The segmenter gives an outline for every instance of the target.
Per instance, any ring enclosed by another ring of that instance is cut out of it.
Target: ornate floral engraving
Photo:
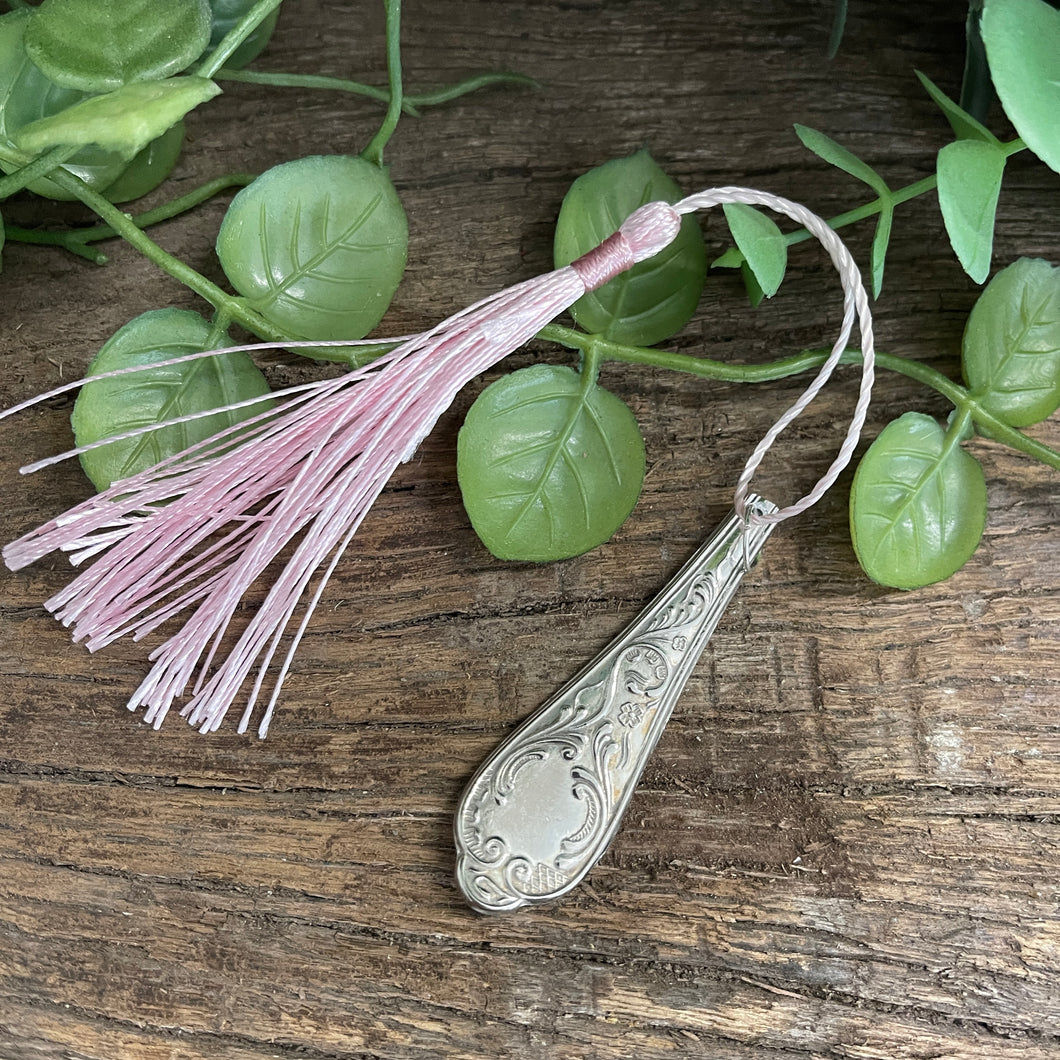
[[[769,525],[749,528],[746,546],[741,536],[746,527],[733,514],[640,617],[570,684],[525,723],[489,759],[466,790],[455,823],[459,884],[473,906],[484,911],[501,911],[558,896],[577,884],[602,854],[616,830],[644,766],[697,659],[743,575],[746,556],[755,556],[773,528]]]

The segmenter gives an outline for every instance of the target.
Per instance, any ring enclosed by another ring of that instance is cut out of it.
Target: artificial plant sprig
[[[46,0],[41,8],[0,24],[16,57],[24,53],[24,38],[43,43],[58,76],[67,57],[77,77],[112,75],[116,66],[139,79],[103,94],[62,96],[67,105],[26,128],[5,121],[5,99],[13,98],[0,69],[0,132],[77,141],[29,163],[4,180],[10,190],[48,177],[47,189],[88,205],[103,224],[57,232],[11,228],[12,239],[59,246],[102,265],[106,258],[88,244],[116,236],[124,239],[155,265],[202,297],[213,308],[209,321],[196,314],[179,319],[180,341],[168,342],[157,310],[131,320],[104,347],[108,354],[165,361],[200,341],[208,348],[223,344],[219,336],[234,324],[271,343],[293,343],[309,356],[331,357],[330,341],[357,339],[374,327],[388,306],[404,270],[407,240],[405,216],[383,161],[383,151],[405,109],[400,60],[400,0],[385,0],[388,88],[379,92],[388,105],[382,122],[361,155],[323,155],[293,160],[258,176],[231,174],[133,217],[113,205],[105,187],[95,185],[87,172],[52,167],[83,156],[83,144],[100,138],[128,154],[143,145],[131,166],[140,167],[155,145],[147,142],[164,122],[156,110],[128,145],[124,102],[169,83],[150,80],[155,68],[165,76],[202,46],[200,37],[175,36],[172,44],[136,0]],[[143,231],[232,186],[244,186],[229,207],[217,241],[218,257],[236,293],[231,293],[161,247]],[[215,41],[187,77],[168,79],[175,86],[214,85],[209,78],[240,53],[248,35],[269,27],[279,0],[260,0],[226,7],[226,33],[214,27]],[[106,24],[121,15],[144,23],[148,50],[130,45],[96,58],[90,41],[65,41],[56,9],[92,5],[87,24]],[[217,360],[216,393],[202,387],[204,372],[195,366],[177,373],[160,367],[159,387],[144,379],[144,390],[162,394],[162,376],[186,414],[199,402],[204,413],[224,399],[226,379],[247,376],[241,362]],[[99,388],[90,389],[76,410],[82,440],[107,434],[109,417],[123,418],[121,402],[103,402]],[[149,448],[137,445],[107,461],[92,460],[85,468],[98,486],[146,465]],[[511,77],[485,75],[424,96],[425,106]],[[183,430],[156,435],[149,452],[157,456],[164,441],[175,452],[188,438]],[[363,361],[393,346],[384,341],[353,355]],[[98,111],[94,126],[77,124],[85,107]],[[180,0],[185,4],[206,9],[206,0]],[[22,56],[18,70],[38,70]],[[138,195],[150,185],[134,180]],[[137,417],[148,417],[147,407],[137,406]],[[306,340],[320,340],[320,347],[307,348]],[[156,411],[165,419],[164,401]]]
[[[913,411],[885,429],[866,455],[852,496],[851,535],[864,570],[878,582],[909,589],[948,577],[972,555],[984,530],[987,500],[981,465],[963,447],[973,428],[1060,471],[1060,453],[1020,430],[1050,417],[1060,405],[1060,269],[1037,260],[1021,260],[1001,271],[984,291],[968,321],[961,350],[965,387],[920,362],[882,354],[878,363],[934,389],[953,403],[954,410],[946,427]],[[686,258],[675,254],[625,275],[622,287],[603,288],[571,309],[579,329],[551,323],[539,335],[582,353],[581,378],[595,384],[599,363],[608,359],[682,371],[705,377],[743,383],[782,378],[820,365],[821,353],[812,350],[763,365],[732,365],[652,348],[663,333],[676,334],[687,320],[689,278],[697,274],[695,249],[689,244]],[[615,216],[635,207],[645,186],[667,187],[650,157],[643,153],[607,163],[575,181],[561,211],[556,234],[557,261],[566,259],[573,248],[608,234]],[[728,223],[763,294],[772,294],[779,287],[788,244],[774,223],[744,204],[726,208]],[[569,447],[571,418],[566,417],[538,439],[539,494],[552,497],[552,508],[577,508],[594,472],[584,466],[564,495],[563,479],[545,481]],[[508,426],[499,406],[488,416],[472,416],[481,453],[508,452]],[[478,469],[457,464],[475,528],[492,526],[482,513],[492,503],[478,482]],[[536,550],[513,550],[511,533],[491,534],[484,538],[487,547],[506,558],[539,558]],[[578,535],[580,551],[603,541],[611,532]],[[529,376],[519,380],[520,402],[526,404]],[[497,382],[487,393],[492,406],[497,404]],[[559,540],[554,549],[560,555],[572,545]],[[542,378],[540,399],[553,384]],[[626,437],[620,423],[615,437]],[[598,473],[611,474],[605,462]],[[523,430],[513,420],[511,432]],[[542,459],[545,450],[557,458]]]
[[[829,220],[836,229],[872,217],[878,217],[870,261],[874,294],[879,297],[895,206],[935,190],[950,244],[966,272],[976,283],[984,283],[990,273],[996,208],[1008,159],[1027,148],[1054,171],[1060,171],[1060,10],[1041,0],[977,0],[970,24],[981,36],[990,70],[1006,114],[1019,135],[1004,143],[976,117],[951,99],[922,72],[916,72],[923,86],[945,116],[957,139],[938,150],[935,174],[894,191],[872,166],[823,133],[798,124],[795,131],[805,146],[823,160],[869,185],[876,193],[875,199]],[[758,267],[773,273],[784,268],[780,249],[808,237],[796,231],[757,248]],[[741,267],[747,263],[747,256],[738,244],[713,262],[716,267]],[[760,285],[751,269],[744,272],[754,301],[761,299]]]

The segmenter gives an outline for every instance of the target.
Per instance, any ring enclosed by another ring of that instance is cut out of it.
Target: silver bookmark
[[[604,853],[616,833],[640,777],[686,683],[726,607],[776,524],[742,519],[735,510],[653,601],[594,661],[505,740],[482,765],[462,796],[456,815],[457,881],[468,902],[479,912],[502,912],[559,898],[580,883]],[[774,513],[777,506],[752,494],[747,503],[747,512]]]

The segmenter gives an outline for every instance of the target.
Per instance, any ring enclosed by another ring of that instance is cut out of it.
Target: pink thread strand
[[[57,549],[69,552],[74,565],[92,561],[44,605],[92,652],[127,634],[138,640],[183,613],[182,625],[149,654],[152,667],[127,703],[156,728],[181,698],[180,714],[205,733],[217,729],[247,682],[250,687],[237,731],[246,731],[271,672],[272,685],[257,732],[265,736],[296,651],[330,577],[370,508],[399,463],[409,460],[463,385],[534,336],[542,326],[584,294],[669,245],[679,232],[683,214],[726,201],[769,206],[801,222],[822,241],[839,270],[845,293],[845,317],[839,340],[812,384],[753,452],[737,485],[737,508],[745,504],[750,479],[774,439],[822,388],[846,346],[856,317],[860,323],[865,363],[859,403],[839,456],[812,492],[771,518],[788,518],[820,497],[849,458],[865,416],[872,375],[871,328],[866,297],[849,253],[824,222],[795,203],[749,189],[727,188],[690,197],[677,204],[651,203],[632,214],[612,237],[571,265],[491,295],[420,335],[401,338],[395,348],[350,373],[272,394],[280,403],[104,490],[6,546],[3,559],[16,570]],[[202,352],[71,382],[0,414],[7,415],[91,381],[233,351],[277,347],[267,342]],[[264,601],[238,631],[232,628],[244,597],[287,547],[292,552],[267,589]],[[85,445],[26,466],[27,472],[95,447]],[[210,415],[254,404],[257,398],[201,413]],[[360,342],[282,344],[292,346],[372,345]],[[156,427],[197,418],[189,414]]]

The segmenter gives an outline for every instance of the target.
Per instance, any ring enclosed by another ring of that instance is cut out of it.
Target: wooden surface
[[[143,646],[121,643],[90,657],[39,606],[69,575],[60,558],[0,581],[0,1057],[126,1060],[409,1057],[1038,1060],[1060,1057],[1060,718],[1057,476],[988,440],[970,444],[987,469],[991,510],[983,546],[963,571],[942,585],[910,593],[882,590],[859,574],[846,534],[845,488],[775,535],[712,642],[650,766],[616,843],[585,885],[559,904],[494,920],[471,913],[453,885],[452,812],[462,786],[492,746],[594,654],[651,597],[725,511],[745,456],[802,382],[742,388],[612,365],[603,380],[634,408],[647,438],[650,472],[635,514],[610,543],[579,559],[543,567],[495,562],[473,538],[454,481],[455,435],[478,380],[382,496],[316,613],[268,740],[194,733],[174,717],[156,734],[122,707],[145,669]],[[412,226],[409,272],[385,326],[389,334],[421,329],[480,295],[549,267],[551,227],[568,183],[590,166],[646,145],[687,190],[740,181],[791,196],[829,216],[863,200],[860,186],[812,159],[790,131],[796,120],[821,129],[864,155],[895,187],[927,174],[948,130],[913,77],[917,67],[955,94],[963,57],[961,3],[856,3],[840,58],[825,61],[830,2],[407,0],[404,56],[412,91],[499,66],[535,74],[542,89],[483,92],[403,124],[387,153]],[[9,245],[4,254],[0,384],[4,405],[77,375],[108,334],[141,310],[197,301],[120,245],[104,269],[43,249]],[[234,86],[192,118],[178,190],[229,169],[258,170],[300,154],[360,149],[378,123],[377,106],[352,98]],[[880,348],[954,372],[963,323],[977,293],[950,254],[931,198],[901,208],[877,322]],[[793,254],[792,278],[774,301],[752,312],[731,273],[712,279],[699,314],[675,347],[734,360],[760,360],[831,341],[838,316],[837,284],[808,244]],[[374,4],[287,0],[274,44],[259,65],[381,80],[381,16]],[[68,402],[2,424],[0,533],[6,540],[86,495],[77,467],[19,478],[19,462],[66,447]],[[1057,175],[1020,156],[1002,194],[995,267],[1022,255],[1060,259]],[[758,482],[766,496],[789,501],[824,468],[851,407],[854,376],[846,374],[783,441]],[[156,231],[160,241],[216,277],[211,248],[223,201]],[[882,377],[869,434],[910,407],[944,416],[943,402],[904,379]],[[707,237],[720,252],[724,229],[711,217]],[[1057,419],[1034,433],[1060,445]],[[536,347],[510,363],[564,354]],[[858,228],[849,237],[862,256],[870,233]],[[276,383],[305,370],[272,367]]]

